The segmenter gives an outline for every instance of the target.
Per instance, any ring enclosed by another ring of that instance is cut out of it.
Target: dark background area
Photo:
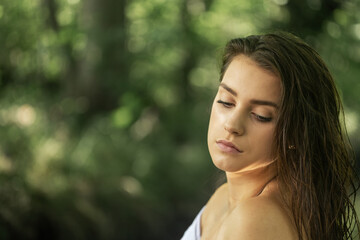
[[[335,77],[345,105],[346,123],[355,151],[360,154],[359,124],[360,104],[360,0],[231,0],[39,0],[0,0],[0,239],[179,239],[196,214],[223,179],[222,175],[211,163],[206,144],[207,127],[211,103],[218,83],[221,49],[230,38],[278,30],[289,31],[303,38],[322,55]]]

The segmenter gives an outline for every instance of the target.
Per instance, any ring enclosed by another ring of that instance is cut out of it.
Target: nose
[[[235,114],[230,115],[227,120],[226,120],[224,125],[224,129],[230,133],[236,135],[243,135],[245,132],[245,119],[240,115],[242,114],[237,114],[233,113]]]

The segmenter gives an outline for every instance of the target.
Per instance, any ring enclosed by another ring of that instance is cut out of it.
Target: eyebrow
[[[264,100],[252,99],[250,101],[251,104],[258,105],[264,105],[271,106],[277,109],[279,108],[277,104],[273,102]],[[231,88],[224,83],[222,83],[219,85],[227,91],[234,96],[235,96],[239,95]]]
[[[232,89],[224,83],[220,83],[220,86],[224,88],[226,90],[231,94],[235,96],[237,96],[237,93]]]

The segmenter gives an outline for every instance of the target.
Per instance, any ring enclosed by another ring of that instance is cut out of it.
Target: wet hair
[[[358,177],[354,169],[354,155],[345,129],[343,107],[332,76],[325,64],[317,52],[303,41],[292,34],[280,32],[262,35],[254,35],[229,41],[225,47],[220,74],[220,81],[231,62],[237,55],[244,55],[250,58],[262,68],[270,71],[281,79],[282,87],[281,103],[279,108],[273,143],[273,153],[277,160],[278,180],[280,192],[285,205],[289,211],[298,235],[299,239],[317,240],[322,239],[330,240],[335,239],[355,239],[354,233],[359,232],[359,221],[354,208],[356,192],[358,188]]]

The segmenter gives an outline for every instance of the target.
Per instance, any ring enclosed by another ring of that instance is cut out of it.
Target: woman
[[[219,187],[185,233],[182,239],[208,239],[306,239],[311,240],[354,239],[353,229],[359,230],[359,222],[354,209],[354,202],[350,199],[348,189],[356,191],[352,157],[345,130],[338,116],[343,113],[341,102],[332,77],[318,54],[306,44],[295,36],[285,33],[276,33],[231,40],[226,46],[220,76],[220,85],[212,107],[208,133],[208,146],[214,165],[226,173],[227,183]]]

